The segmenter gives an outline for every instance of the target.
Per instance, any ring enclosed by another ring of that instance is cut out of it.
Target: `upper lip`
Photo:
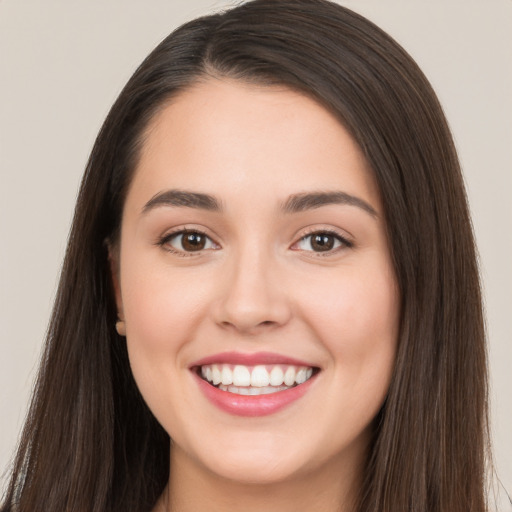
[[[278,364],[282,364],[309,367],[316,367],[309,362],[283,355],[269,352],[246,353],[242,353],[234,351],[224,352],[205,357],[196,361],[190,365],[191,368],[201,366],[215,364],[228,364],[249,366]]]

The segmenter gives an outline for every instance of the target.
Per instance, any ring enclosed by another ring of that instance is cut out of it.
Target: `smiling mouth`
[[[197,375],[211,385],[223,391],[239,395],[250,395],[254,396],[275,393],[296,387],[304,383],[314,376],[320,370],[315,367],[300,366],[283,364],[250,366],[226,364],[209,364],[196,367]]]

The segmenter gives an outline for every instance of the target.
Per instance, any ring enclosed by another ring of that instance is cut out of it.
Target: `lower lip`
[[[315,379],[315,375],[302,384],[285,390],[269,394],[259,395],[240,395],[226,391],[221,390],[204,380],[194,373],[200,389],[207,398],[212,403],[220,409],[228,413],[239,416],[252,417],[263,416],[272,414],[284,408],[301,398],[310,388]]]

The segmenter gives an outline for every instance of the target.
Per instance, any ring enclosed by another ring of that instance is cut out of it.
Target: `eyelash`
[[[170,243],[173,239],[187,234],[192,235],[199,235],[206,238],[211,244],[217,245],[205,232],[196,228],[191,229],[181,229],[167,234],[162,237],[157,241],[157,245],[174,254],[180,257],[190,257],[195,256],[201,253],[205,250],[212,250],[210,249],[201,249],[196,251],[192,251],[180,250],[175,248],[170,245]]]
[[[312,231],[308,232],[304,235],[296,242],[291,246],[293,247],[308,239],[310,239],[316,235],[321,235],[333,237],[335,241],[339,242],[339,246],[325,251],[312,251],[300,249],[294,249],[300,251],[313,253],[315,256],[313,257],[325,257],[330,256],[344,249],[349,249],[354,247],[354,243],[349,240],[336,231],[328,229],[313,229]],[[310,243],[311,246],[311,240]]]
[[[324,229],[316,229],[304,235],[296,242],[292,245],[292,250],[314,253],[316,257],[324,257],[329,256],[345,248],[352,248],[354,244],[334,230]],[[182,229],[166,234],[157,241],[157,245],[174,254],[181,257],[191,257],[199,254],[206,250],[213,250],[210,248],[200,249],[196,251],[191,251],[176,249],[169,244],[173,239],[187,234],[192,235],[198,235],[206,238],[212,245],[218,245],[203,231],[194,227],[194,229]],[[323,235],[333,237],[340,245],[337,247],[323,251],[319,251],[299,249],[293,249],[294,247],[315,235]]]

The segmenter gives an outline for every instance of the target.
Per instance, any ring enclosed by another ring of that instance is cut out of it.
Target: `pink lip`
[[[312,384],[316,379],[315,375],[304,383],[289,389],[265,395],[240,395],[221,390],[210,384],[194,373],[194,375],[200,389],[209,401],[222,410],[233,415],[249,417],[263,416],[272,414],[284,408],[302,397],[310,388]]]
[[[240,395],[219,389],[206,381],[199,376],[198,367],[213,364],[239,364],[249,366],[277,364],[283,364],[308,367],[314,367],[310,363],[300,360],[277,354],[266,352],[247,354],[235,352],[225,352],[206,357],[193,363],[190,368],[200,390],[211,403],[227,413],[239,416],[252,417],[270,415],[293,403],[300,398],[308,391],[318,375],[312,377],[304,383],[285,390],[263,395]]]
[[[261,352],[249,354],[236,352],[232,351],[233,352],[225,352],[206,357],[193,363],[189,368],[200,366],[214,364],[238,364],[248,366],[252,366],[270,364],[283,364],[299,366],[312,367],[310,363],[304,361],[273,353],[267,352]]]

